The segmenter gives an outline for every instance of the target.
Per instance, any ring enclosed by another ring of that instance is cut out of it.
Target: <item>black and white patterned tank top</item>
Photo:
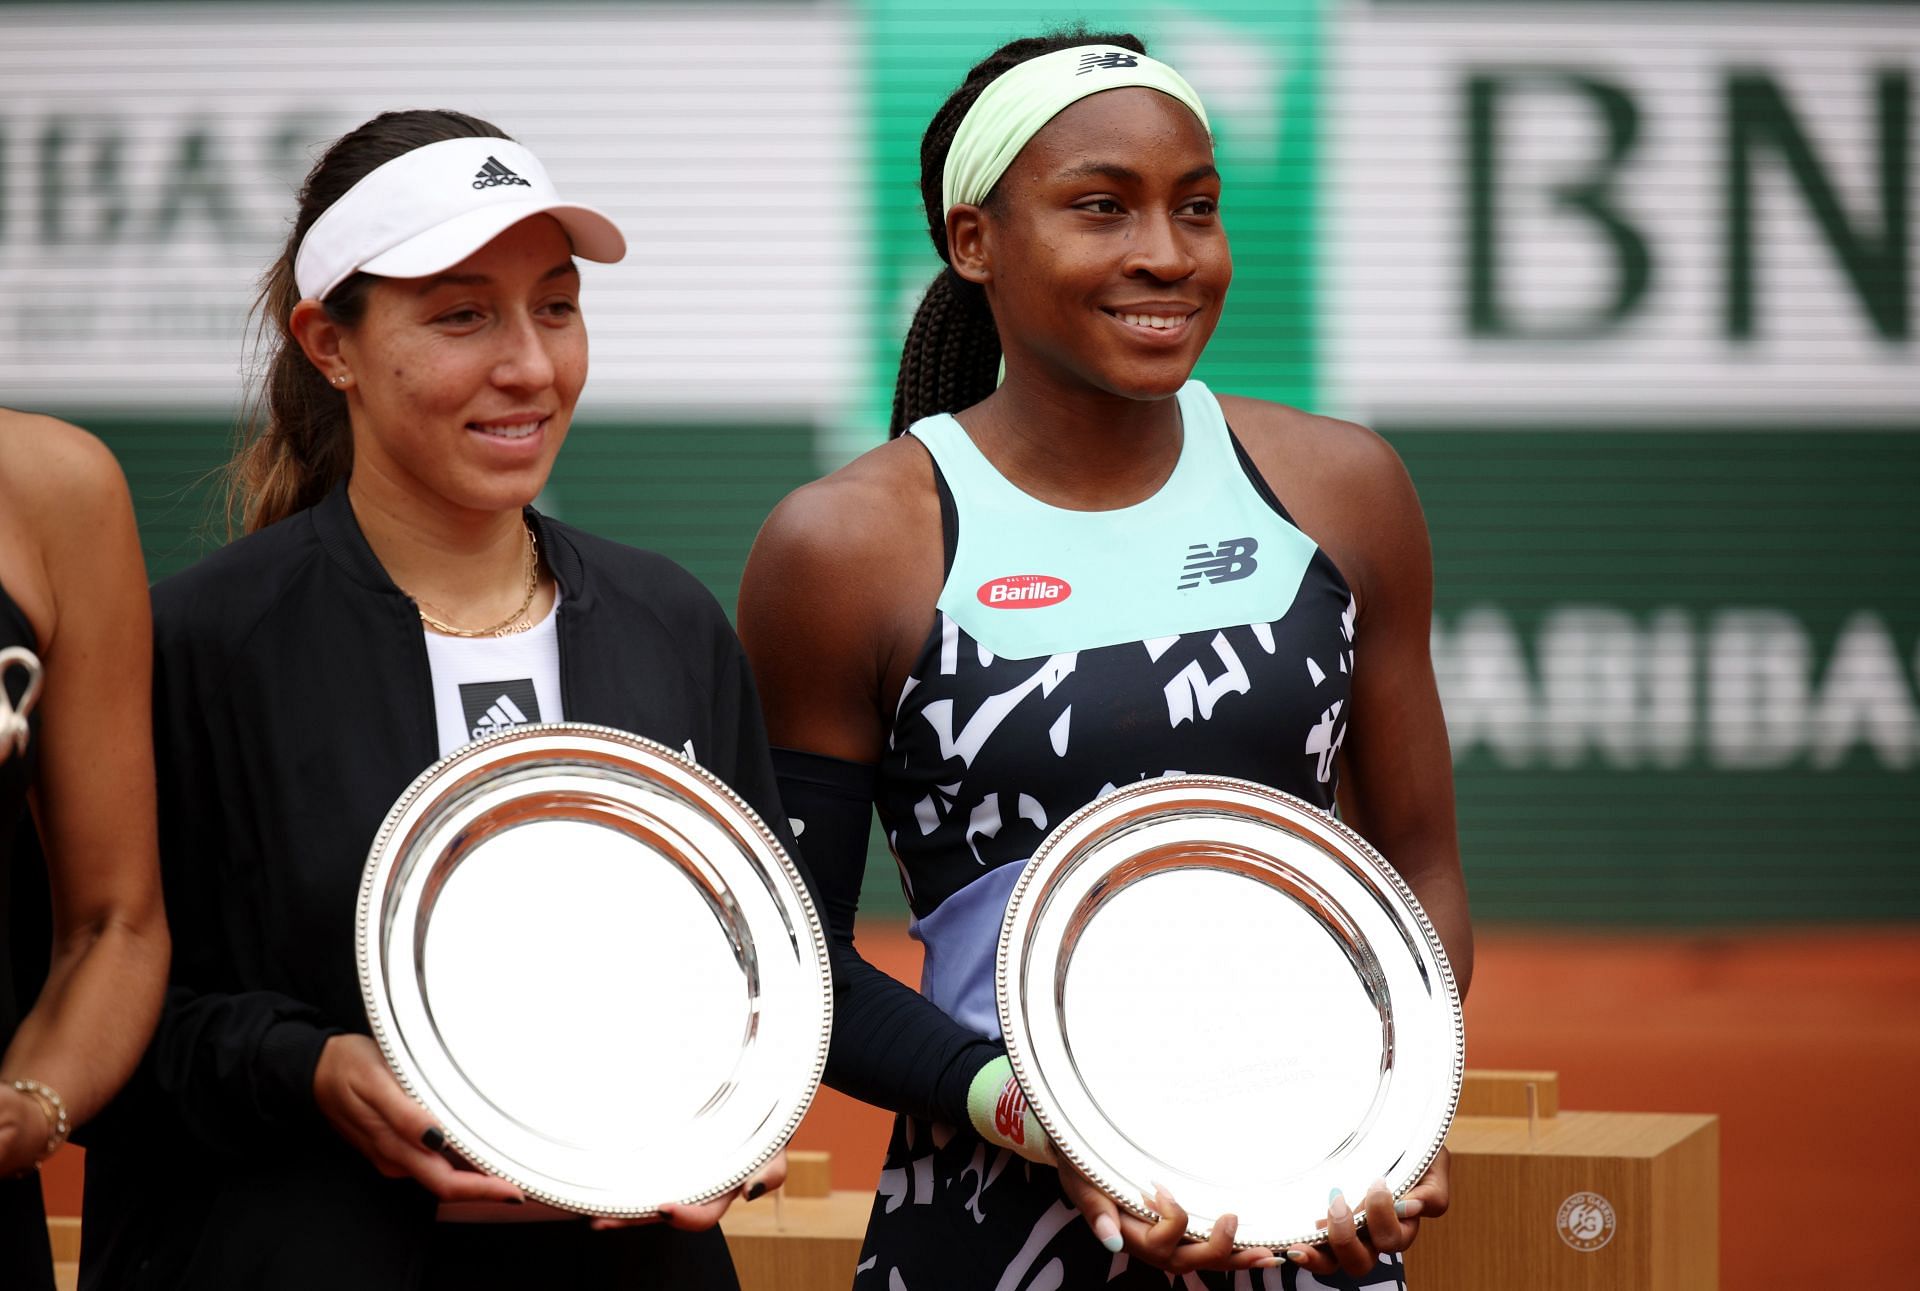
[[[992,963],[1006,902],[1023,864],[1054,825],[1103,793],[1136,780],[1181,773],[1224,774],[1266,783],[1330,810],[1335,798],[1334,760],[1346,731],[1354,655],[1354,601],[1340,571],[1294,524],[1233,437],[1214,396],[1196,380],[1178,394],[1185,432],[1179,462],[1162,488],[1143,503],[1114,511],[1072,512],[1042,503],[1001,478],[951,416],[927,418],[909,429],[933,456],[942,497],[948,569],[931,630],[903,687],[879,769],[878,810],[912,909],[911,934],[926,945],[922,991],[963,1025],[997,1039]]]

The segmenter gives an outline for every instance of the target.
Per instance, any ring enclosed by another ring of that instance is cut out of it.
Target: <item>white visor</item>
[[[521,144],[498,138],[460,138],[418,147],[374,169],[331,205],[309,228],[296,255],[295,278],[302,298],[323,299],[356,271],[393,278],[416,278],[444,271],[467,258],[514,224],[539,213],[555,217],[570,237],[574,254],[596,262],[618,262],[627,246],[617,226],[599,210],[562,201],[538,159]]]

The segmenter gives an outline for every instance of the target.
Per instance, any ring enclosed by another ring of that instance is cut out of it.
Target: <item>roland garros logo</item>
[[[1561,1204],[1556,1217],[1556,1229],[1562,1240],[1575,1250],[1585,1252],[1597,1251],[1609,1243],[1616,1232],[1616,1214],[1607,1199],[1597,1193],[1581,1191],[1571,1195]]]
[[[1038,608],[1058,604],[1071,596],[1071,587],[1065,580],[1042,574],[1016,574],[993,579],[981,585],[976,592],[979,602],[991,608],[1010,609]]]

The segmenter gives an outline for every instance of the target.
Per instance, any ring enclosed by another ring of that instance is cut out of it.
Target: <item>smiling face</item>
[[[495,511],[525,506],[545,485],[587,375],[587,338],[579,307],[580,280],[566,235],[554,218],[538,215],[513,226],[448,271],[423,279],[379,279],[371,286],[362,322],[340,336],[339,357],[348,373],[356,481],[375,474],[382,484],[436,510]]]
[[[1188,108],[1158,91],[1136,87],[1095,94],[1063,110],[1026,145],[982,208],[957,208],[948,221],[956,270],[986,286],[1010,374],[1024,368],[1132,399],[1169,397],[1187,380],[1216,325],[1232,274],[1231,255],[1218,211],[1220,181],[1206,130]]]

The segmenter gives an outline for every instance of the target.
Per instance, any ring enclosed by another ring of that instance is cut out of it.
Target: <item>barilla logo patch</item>
[[[1044,607],[1060,603],[1071,595],[1071,586],[1064,580],[1041,574],[1019,574],[997,578],[981,585],[976,594],[981,604],[994,608],[1013,609]]]

